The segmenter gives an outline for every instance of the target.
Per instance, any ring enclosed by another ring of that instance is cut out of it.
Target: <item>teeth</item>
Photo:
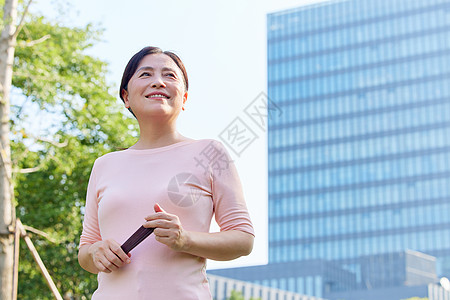
[[[160,94],[153,94],[155,95],[151,95],[146,98],[168,98],[164,95]]]

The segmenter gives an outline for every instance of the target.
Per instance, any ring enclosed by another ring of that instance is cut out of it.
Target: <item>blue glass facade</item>
[[[283,112],[282,117],[269,120],[268,136],[269,170],[269,264],[316,259],[339,261],[346,268],[358,273],[358,257],[401,251],[407,249],[416,250],[438,257],[439,275],[450,275],[450,0],[352,0],[336,1],[279,12],[268,15],[268,96]]]
[[[361,299],[359,292],[352,298],[343,291],[387,288],[411,282],[413,286],[436,281],[436,275],[450,277],[450,0],[350,0],[327,2],[269,14],[267,22],[268,46],[268,94],[270,101],[282,110],[282,116],[268,119],[269,217],[269,265],[214,271],[212,273],[330,299]],[[429,260],[427,255],[413,254],[426,259],[419,265],[427,267],[417,271],[420,276],[412,281],[408,272],[411,267],[399,259],[417,251],[436,257],[437,261]],[[390,298],[386,294],[383,299],[400,299],[396,293]]]

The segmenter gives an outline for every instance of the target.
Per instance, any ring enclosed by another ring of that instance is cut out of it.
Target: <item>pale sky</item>
[[[254,250],[251,255],[233,261],[223,262],[208,261],[208,269],[265,264],[268,260],[267,213],[267,144],[266,131],[259,128],[245,116],[244,109],[262,92],[267,92],[266,25],[267,14],[276,11],[324,1],[320,0],[193,0],[152,1],[144,0],[76,0],[66,5],[71,11],[71,16],[60,21],[67,25],[83,25],[87,23],[99,24],[104,30],[103,41],[90,50],[91,54],[109,63],[108,82],[118,88],[124,67],[132,55],[145,46],[157,46],[165,50],[172,50],[180,56],[186,66],[189,78],[189,94],[186,110],[179,116],[178,129],[181,134],[195,139],[210,138],[219,139],[219,134],[226,129],[235,118],[240,117],[259,137],[238,156],[229,150],[237,166],[243,186],[248,208],[256,231]],[[39,11],[47,16],[57,16],[57,0],[34,0],[31,10],[35,12]],[[213,230],[217,230],[217,226],[212,225]]]

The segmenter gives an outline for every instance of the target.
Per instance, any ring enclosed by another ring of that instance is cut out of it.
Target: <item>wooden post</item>
[[[34,258],[39,267],[41,272],[46,280],[49,287],[57,300],[63,300],[63,299],[58,290],[52,279],[45,266],[40,257],[31,240],[27,235],[25,230],[20,220],[18,218],[17,220],[17,224],[20,230],[21,234],[24,239]]]
[[[18,278],[19,260],[20,240],[21,231],[19,229],[18,225],[19,219],[16,219],[15,227],[14,240],[14,255],[13,276],[13,288],[12,292],[13,292],[12,296],[12,300],[17,300],[18,286]]]

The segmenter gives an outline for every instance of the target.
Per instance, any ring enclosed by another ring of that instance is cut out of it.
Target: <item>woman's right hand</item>
[[[88,252],[91,258],[94,265],[98,270],[100,272],[110,273],[131,262],[130,258],[132,254],[125,254],[125,253],[117,242],[111,239],[107,239],[109,240],[100,241],[93,244],[89,247]]]

